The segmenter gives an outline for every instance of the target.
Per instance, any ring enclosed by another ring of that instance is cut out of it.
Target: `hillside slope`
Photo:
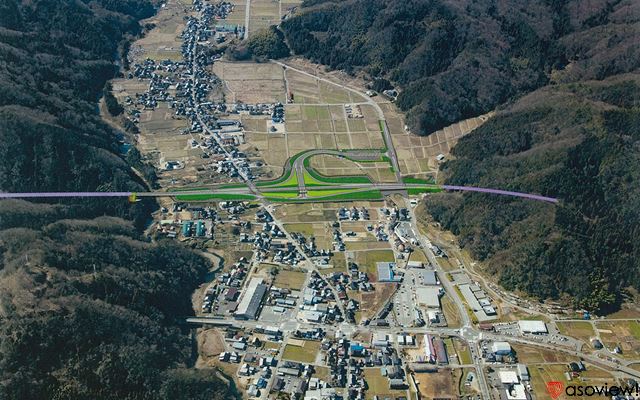
[[[488,273],[495,274],[506,288],[522,290],[542,298],[570,294],[578,305],[596,309],[617,304],[622,300],[622,289],[631,286],[640,289],[637,278],[640,268],[640,201],[640,74],[620,76],[603,81],[590,81],[544,88],[517,101],[480,128],[463,138],[453,150],[454,160],[445,163],[442,169],[446,183],[506,188],[519,191],[540,193],[562,199],[559,206],[476,194],[435,196],[428,199],[427,206],[435,219],[459,236],[461,244],[489,266]]]

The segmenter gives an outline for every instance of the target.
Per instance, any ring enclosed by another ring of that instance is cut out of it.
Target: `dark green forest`
[[[253,59],[257,61],[263,61],[269,59],[274,59],[286,57],[290,55],[290,51],[284,40],[284,35],[275,25],[268,28],[264,29],[252,34],[246,43],[237,44],[230,47],[227,51],[228,56],[233,60],[242,60]]]
[[[139,233],[156,204],[143,202],[130,205],[121,200],[96,201],[72,199],[53,204],[11,200],[0,202],[0,399],[226,399],[235,397],[235,391],[219,378],[216,371],[190,369],[193,359],[189,333],[180,323],[180,318],[193,313],[189,298],[211,266],[208,260],[187,249],[167,243],[150,243]],[[97,100],[110,86],[104,84],[118,72],[113,62],[124,39],[142,34],[139,21],[154,14],[154,5],[145,0],[2,0],[0,8],[0,190],[13,192],[34,191],[137,191],[144,187],[129,165],[140,167],[138,153],[124,159],[118,152],[116,133],[99,118]]]
[[[505,101],[553,82],[569,82],[587,79],[597,79],[634,70],[640,66],[640,50],[638,46],[638,10],[633,0],[599,1],[534,0],[530,1],[415,0],[399,1],[375,0],[306,0],[300,14],[283,22],[281,27],[293,52],[333,68],[353,72],[363,72],[371,79],[382,78],[391,82],[401,91],[396,103],[406,114],[411,130],[420,135],[427,135],[456,121],[488,112]]]

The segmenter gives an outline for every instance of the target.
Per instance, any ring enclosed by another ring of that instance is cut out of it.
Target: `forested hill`
[[[188,333],[179,328],[177,318],[193,313],[189,298],[211,266],[205,258],[174,245],[147,243],[137,230],[149,216],[145,203],[130,206],[122,200],[92,202],[85,200],[71,200],[58,204],[0,200],[0,399],[232,399],[235,393],[211,371],[191,369],[191,348]],[[155,12],[151,2],[144,0],[1,0],[0,5],[0,191],[138,190],[142,187],[118,153],[115,133],[99,119],[96,102],[107,80],[115,74],[113,59],[124,36],[140,34],[139,20]]]
[[[459,120],[488,112],[506,100],[553,82],[568,82],[601,78],[633,70],[640,65],[638,39],[640,4],[634,0],[567,1],[563,0],[406,0],[400,1],[378,0],[306,0],[298,16],[286,20],[281,27],[293,52],[334,68],[350,71],[361,70],[369,74],[371,78],[381,78],[374,87],[379,90],[385,88],[389,80],[401,90],[397,103],[408,115],[408,122],[414,132],[425,135]]]
[[[142,186],[137,182],[129,167],[117,154],[117,143],[115,134],[100,118],[96,110],[96,103],[105,83],[116,71],[113,61],[123,35],[140,33],[139,19],[150,15],[155,11],[148,1],[122,0],[81,1],[75,0],[52,1],[42,0],[29,1],[5,0],[0,3],[0,143],[0,190],[13,192],[83,190],[94,191],[140,190]],[[82,215],[102,215],[108,208],[108,213],[137,218],[137,224],[144,222],[146,212],[141,206],[121,208],[119,201],[83,202]]]
[[[427,206],[434,218],[456,234],[463,245],[488,266],[488,273],[496,275],[505,287],[524,291],[542,298],[570,295],[577,305],[593,310],[606,309],[621,303],[625,287],[640,289],[640,283],[637,278],[640,273],[640,229],[640,74],[627,74],[601,81],[592,81],[543,88],[521,99],[460,141],[453,150],[454,159],[445,163],[442,169],[445,180],[449,184],[491,187],[543,194],[561,198],[560,204],[556,205],[477,194],[433,196],[428,199]]]

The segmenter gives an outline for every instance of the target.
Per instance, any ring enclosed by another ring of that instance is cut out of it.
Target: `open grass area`
[[[425,193],[438,193],[443,191],[443,189],[438,187],[428,187],[424,188],[408,188],[407,191],[409,195],[417,195]]]
[[[335,272],[347,272],[347,267],[344,252],[338,252],[331,258],[331,262],[332,268],[322,268],[320,271],[321,274],[327,274]]]
[[[299,194],[297,190],[293,190],[289,191],[267,192],[263,192],[262,194],[266,197],[270,199],[293,199],[297,198]]]
[[[257,198],[253,195],[245,194],[191,194],[187,195],[175,195],[176,200],[181,201],[212,201],[216,200],[229,201],[235,201],[254,200]]]
[[[368,368],[364,370],[364,377],[369,389],[366,392],[366,399],[372,399],[375,397],[383,399],[387,397],[394,398],[407,395],[405,390],[391,390],[389,387],[389,381],[387,377],[382,376],[380,368]]]
[[[585,343],[589,343],[590,338],[594,337],[595,333],[591,322],[583,321],[557,321],[556,325],[561,334],[575,338],[584,341]]]
[[[349,193],[333,195],[334,196],[323,197],[322,200],[340,201],[345,200],[379,200],[383,198],[382,193],[378,190],[368,190],[366,191],[358,191]]]
[[[458,360],[460,364],[464,365],[468,365],[473,363],[471,353],[469,347],[465,342],[461,340],[456,338],[457,339],[453,339],[452,343],[458,356]]]
[[[293,169],[287,179],[281,183],[276,186],[278,187],[297,187],[297,172]]]
[[[306,171],[305,169],[303,178],[305,185],[310,186],[321,186],[325,184],[326,183],[316,178],[307,170]]]
[[[313,224],[301,223],[287,223],[283,226],[288,232],[292,232],[301,233],[308,237],[314,235],[314,226]]]
[[[341,194],[355,193],[358,192],[351,189],[318,189],[316,190],[308,190],[307,192],[307,196],[310,197],[322,197],[333,196]]]
[[[587,365],[587,371],[582,372],[579,378],[575,378],[568,382],[564,373],[567,369],[566,365],[562,364],[549,364],[539,365],[529,365],[528,367],[530,374],[533,391],[538,399],[551,399],[546,390],[546,382],[553,381],[561,381],[565,386],[569,384],[573,386],[584,386],[588,385],[599,386],[606,384],[612,385],[618,383],[609,372]],[[573,398],[563,394],[557,399],[561,400]]]
[[[324,367],[316,366],[315,368],[315,372],[312,377],[315,377],[324,381],[328,383],[331,378],[331,375],[330,370],[328,367]]]
[[[560,352],[556,352],[551,350],[520,344],[510,343],[518,358],[519,362],[526,364],[545,363],[566,363],[571,361],[575,361],[575,358]]]
[[[564,373],[566,370],[566,365],[529,365],[528,367],[531,379],[531,384],[533,388],[533,392],[536,393],[536,398],[545,399],[551,399],[546,389],[546,382],[553,381],[559,381],[566,385],[567,383]],[[563,394],[559,399],[565,398]]]
[[[402,177],[402,181],[407,184],[433,184],[435,183],[434,179],[428,179],[418,178],[410,176],[404,176],[406,177]]]
[[[315,362],[316,357],[318,353],[320,346],[320,342],[316,341],[304,341],[304,346],[298,346],[291,344],[286,344],[283,355],[283,359],[305,363],[311,363]]]
[[[262,345],[262,348],[266,350],[275,350],[279,349],[280,345],[279,343],[268,341],[264,341]]]
[[[276,276],[273,285],[280,288],[285,288],[298,291],[301,290],[302,287],[306,278],[306,274],[304,272],[296,271],[285,270],[281,270]]]

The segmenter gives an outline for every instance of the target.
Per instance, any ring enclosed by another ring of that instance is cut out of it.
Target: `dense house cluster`
[[[140,110],[155,110],[163,101],[174,113],[173,119],[188,119],[188,126],[180,133],[193,136],[192,147],[202,148],[202,159],[209,159],[214,171],[220,175],[247,180],[255,179],[255,170],[261,164],[250,162],[246,154],[238,150],[238,146],[244,143],[244,132],[240,119],[224,119],[225,116],[236,114],[266,115],[275,123],[281,123],[285,121],[284,108],[281,103],[265,104],[252,104],[215,102],[210,99],[211,92],[221,81],[212,73],[209,67],[222,57],[222,52],[209,45],[212,37],[221,38],[232,32],[237,36],[242,36],[244,28],[240,27],[231,28],[221,23],[235,7],[230,3],[225,1],[214,3],[195,0],[192,8],[199,12],[199,16],[186,16],[186,25],[181,34],[182,44],[181,48],[182,60],[164,60],[159,62],[149,59],[134,64],[132,70],[128,75],[128,79],[149,80],[149,86],[145,92],[135,94],[135,99],[130,97],[125,99],[127,105],[131,106],[128,112],[130,120],[136,125],[140,119]],[[164,170],[179,169],[185,167],[179,161],[166,160]]]
[[[307,257],[317,264],[322,265],[328,265],[330,259],[333,255],[332,251],[328,249],[318,249],[314,237],[306,238],[303,234],[294,232],[290,234],[292,238],[297,241],[300,247]]]
[[[240,242],[252,243],[256,253],[256,259],[260,262],[271,258],[272,262],[294,266],[300,263],[304,258],[293,243],[287,239],[285,233],[274,223],[270,214],[265,210],[261,210],[256,213],[256,221],[262,224],[261,230],[253,234],[243,233],[240,236]]]
[[[326,304],[336,300],[332,289],[326,280],[321,277],[315,270],[311,275],[306,287],[304,289],[302,295],[301,315],[306,322],[315,323],[321,323],[330,324],[334,322],[342,322],[344,319],[339,307],[337,305],[330,307]]]

